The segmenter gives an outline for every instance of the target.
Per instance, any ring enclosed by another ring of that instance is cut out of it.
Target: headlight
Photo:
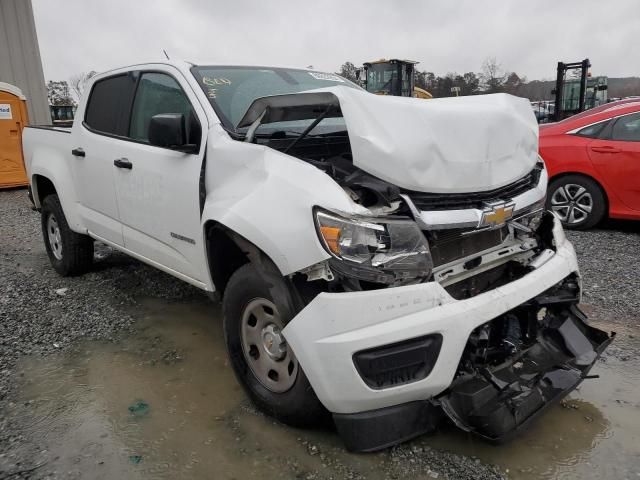
[[[346,274],[368,281],[390,283],[429,276],[433,265],[427,241],[414,220],[374,218],[346,218],[317,209],[315,216],[320,240],[329,253],[342,262],[332,262],[332,267]]]

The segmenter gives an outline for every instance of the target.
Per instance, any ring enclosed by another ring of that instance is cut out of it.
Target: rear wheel
[[[225,340],[235,374],[247,393],[259,409],[285,423],[295,426],[306,426],[318,423],[327,413],[315,394],[294,354],[281,332],[296,312],[291,312],[292,299],[289,288],[280,274],[259,271],[251,264],[246,264],[238,269],[230,278],[225,291],[223,301]]]
[[[46,197],[42,202],[41,217],[43,236],[46,250],[53,268],[62,276],[68,276],[82,274],[89,270],[92,264],[94,248],[93,241],[89,236],[76,233],[71,230],[64,215],[58,196],[54,194]]]
[[[598,224],[606,216],[606,201],[605,196],[600,186],[590,178],[580,175],[573,174],[557,178],[551,181],[548,188],[547,209],[551,210],[558,216],[564,226],[569,229],[586,229],[591,228]]]

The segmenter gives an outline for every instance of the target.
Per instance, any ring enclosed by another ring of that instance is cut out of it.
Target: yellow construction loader
[[[370,92],[381,95],[386,95],[410,97],[426,99],[432,98],[432,94],[421,88],[415,86],[415,66],[418,62],[409,60],[391,59],[382,59],[377,61],[369,62],[363,64],[363,68],[358,72],[360,78],[358,78],[365,89]]]

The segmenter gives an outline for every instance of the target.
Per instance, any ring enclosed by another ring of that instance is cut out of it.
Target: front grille
[[[408,195],[418,210],[424,211],[435,210],[445,210],[468,209],[473,208],[482,209],[485,202],[500,200],[507,200],[524,193],[529,190],[537,186],[540,178],[541,169],[537,166],[528,174],[517,181],[503,187],[483,192],[463,193],[427,193],[412,191],[404,191],[403,193]]]
[[[474,231],[474,229],[456,229],[429,231],[424,232],[428,239],[434,266],[436,267],[483,251],[499,245],[505,240],[508,234],[508,227],[505,226],[497,229]]]

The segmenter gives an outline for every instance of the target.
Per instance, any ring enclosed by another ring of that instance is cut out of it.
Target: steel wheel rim
[[[551,196],[551,208],[558,216],[562,222],[571,225],[583,223],[587,220],[593,209],[593,197],[584,186],[570,183],[561,186],[555,190]]]
[[[283,393],[292,387],[297,377],[298,367],[298,362],[281,333],[284,324],[274,303],[264,298],[257,298],[250,301],[246,306],[243,312],[241,322],[241,341],[244,358],[255,377],[265,388],[274,393]]]
[[[62,260],[63,256],[61,233],[59,225],[55,216],[53,213],[50,213],[47,218],[46,226],[47,230],[47,234],[49,243],[52,253],[57,260]]]

